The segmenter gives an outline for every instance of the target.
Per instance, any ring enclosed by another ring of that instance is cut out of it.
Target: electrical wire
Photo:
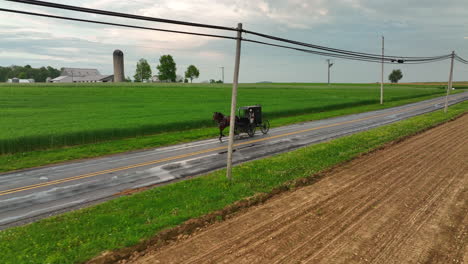
[[[382,55],[369,53],[351,51],[321,46],[278,37],[248,30],[242,30],[243,33],[251,34],[260,37],[267,38],[272,40],[315,49],[316,50],[298,48],[294,47],[248,39],[241,39],[253,43],[295,50],[318,55],[361,61],[385,63],[396,63],[414,64],[435,62],[451,58],[452,54],[438,56],[426,57],[415,57]],[[214,25],[196,23],[135,15],[96,9],[87,8],[35,0],[5,0],[7,1],[60,9],[103,15],[125,18],[164,23],[223,30],[238,31],[238,29]],[[231,39],[238,39],[234,37],[174,30],[147,27],[116,23],[98,21],[94,20],[80,19],[30,12],[7,9],[0,8],[0,11],[52,18],[58,19],[75,21],[115,26],[131,28],[166,32],[218,38]],[[455,59],[460,62],[468,64],[468,61],[456,55]]]
[[[140,20],[150,21],[154,22],[167,23],[187,26],[207,28],[232,31],[237,31],[237,29],[229,27],[214,25],[205,24],[190,22],[174,20],[135,15],[117,12],[96,9],[86,8],[74,6],[35,0],[5,0],[7,1],[32,5],[46,7],[82,12],[95,14],[126,18]]]
[[[461,57],[457,55],[455,55],[455,59],[460,62],[466,64],[468,64],[468,60],[466,60]]]
[[[114,23],[92,20],[81,19],[66,17],[38,13],[6,9],[0,8],[0,11],[16,13],[28,15],[36,16],[59,19],[73,21],[115,26],[139,29],[158,31],[176,33],[193,35],[211,37],[230,39],[238,39],[234,37],[199,33],[189,32],[146,27],[136,26],[124,24]],[[382,63],[382,58],[363,58],[359,56],[353,55],[347,55],[324,52],[307,49],[303,49],[294,47],[276,44],[253,40],[243,38],[242,41],[245,41],[264,45],[295,50],[312,54],[352,60],[361,61],[371,62]],[[384,59],[384,63],[391,64],[395,61],[385,61]],[[420,63],[426,63],[436,61],[437,60],[432,60],[425,62],[418,62]],[[417,62],[408,62],[408,64],[416,64]],[[443,60],[448,58],[439,58],[438,60]]]
[[[43,17],[59,19],[66,20],[82,22],[114,26],[131,28],[157,31],[174,33],[192,35],[208,37],[220,38],[229,39],[238,39],[234,37],[219,35],[199,33],[182,31],[164,29],[147,27],[137,26],[125,24],[114,23],[83,19],[74,18],[44,14],[40,13],[30,12],[15,10],[0,8],[0,11],[14,13],[29,15]]]
[[[303,46],[320,50],[342,54],[346,55],[359,56],[363,58],[374,59],[382,59],[382,55],[376,54],[367,53],[350,51],[346,50],[331,48],[303,42],[296,41],[269,35],[257,32],[246,30],[241,30],[245,33],[254,35],[265,38],[271,39],[277,41],[284,42],[296,45]],[[395,56],[385,55],[383,60],[392,60],[396,61],[400,60],[407,61],[412,61],[416,62],[419,61],[436,60],[440,58],[445,58],[450,56],[450,54],[445,55],[428,57],[415,57]]]
[[[175,24],[180,25],[226,30],[235,31],[239,29],[220,26],[173,20],[149,17],[102,10],[96,9],[86,8],[43,1],[33,0],[8,0],[6,1],[28,4],[32,5],[62,9],[88,13],[104,15],[149,21]],[[414,57],[392,56],[387,55],[382,57],[381,55],[368,53],[358,52],[332,48],[286,39],[248,30],[242,30],[242,32],[274,40],[321,50],[345,55],[349,55],[359,57],[363,59],[380,59],[385,61],[410,62],[423,62],[433,60],[437,60],[446,56],[446,55],[430,57]]]
[[[282,38],[277,37],[255,32],[244,30],[244,32],[251,34],[278,41],[287,42],[293,44],[324,50],[339,53],[350,55],[361,55],[370,58],[382,58],[382,55],[378,54],[372,54],[368,53],[356,52],[344,50],[325,47],[307,43],[300,42]],[[391,56],[387,55],[383,57],[386,59],[407,59],[405,60],[416,59],[424,60],[431,59],[437,59],[443,57],[450,56],[450,54],[446,55],[430,57],[413,57],[395,56]]]
[[[337,58],[361,61],[380,63],[382,63],[382,58],[372,59],[359,57],[359,56],[350,55],[346,55],[319,51],[288,46],[277,44],[270,43],[254,40],[244,38],[241,40],[248,42],[264,45],[282,48],[300,51],[312,54]],[[432,59],[429,61],[406,62],[404,64],[420,64],[433,62],[445,60],[449,59],[451,57],[440,57],[442,58]],[[386,64],[396,64],[393,62],[384,60],[383,62]]]

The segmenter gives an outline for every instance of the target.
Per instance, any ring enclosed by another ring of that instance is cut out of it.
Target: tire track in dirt
[[[425,174],[429,171],[433,170],[433,168],[431,167],[427,167],[429,168],[425,171],[420,171],[418,174],[418,175],[414,175],[415,177],[419,175],[424,175]],[[413,218],[416,218],[417,216],[420,212],[418,211],[414,211],[414,213],[407,217]],[[421,182],[418,183],[420,184],[422,189],[424,189],[431,186],[429,186],[421,185]],[[403,190],[392,194],[393,196],[401,194],[401,193]],[[373,208],[374,209],[379,209],[382,204],[381,202],[378,206]],[[333,249],[335,250],[333,251],[337,251],[338,246]],[[334,240],[336,240],[340,237],[335,237]],[[343,236],[345,234],[343,233],[339,236]],[[316,255],[320,252],[316,252],[315,255]],[[388,197],[388,199],[392,198],[393,197]],[[438,193],[434,193],[435,196]],[[359,223],[360,222],[356,223],[359,224]],[[440,184],[435,184],[438,185]],[[369,220],[368,218],[367,221]]]
[[[357,159],[335,170],[315,184],[279,195],[262,205],[253,207],[226,221],[209,226],[191,237],[161,248],[150,249],[145,256],[135,256],[128,261],[136,263],[364,263],[410,263],[450,261],[454,263],[463,263],[466,254],[468,218],[466,212],[467,207],[468,155],[468,114],[458,119],[423,133],[391,147]]]
[[[405,228],[395,233],[392,240],[387,243],[380,254],[376,255],[373,259],[376,262],[380,262],[384,261],[386,257],[391,256],[397,255],[397,250],[405,250],[404,244],[424,226],[433,216],[436,212],[437,207],[442,201],[443,195],[448,193],[447,191],[451,186],[455,180],[452,176],[452,179],[442,180],[435,185],[441,186],[445,183],[450,183],[444,187],[446,188],[434,188],[431,196],[430,194],[427,198],[417,211],[414,212],[408,220],[409,224],[403,227]]]
[[[308,203],[312,201],[308,200],[306,202],[292,208],[288,210],[279,216],[276,217],[276,219],[274,228],[270,227],[269,229],[277,229],[274,233],[252,245],[249,245],[250,241],[244,237],[240,237],[233,241],[229,241],[226,243],[238,245],[236,247],[244,247],[248,245],[250,249],[256,246],[260,243],[267,241],[268,239],[275,238],[279,234],[286,231],[283,229],[292,227],[285,222],[291,222],[290,218],[295,220],[292,221],[296,222],[302,219],[302,217],[311,209],[299,211],[300,214],[294,215],[288,217],[283,221],[279,221],[286,215],[291,214],[295,212],[298,207],[304,207]],[[252,230],[248,230],[251,232],[247,232],[252,239],[258,236],[264,236],[264,234],[252,234]],[[191,259],[187,261],[195,263],[200,260],[204,258],[204,256],[197,256],[197,259]],[[363,206],[358,204],[353,208],[348,209],[347,213],[351,212],[357,207]],[[209,251],[211,255],[216,254],[215,249],[211,247]],[[221,248],[222,245],[217,245],[217,249]],[[322,201],[322,203],[329,202],[328,198],[326,201]],[[235,254],[246,253],[244,252],[239,252],[239,251]],[[256,226],[255,229],[261,228]],[[334,223],[329,224],[334,226]],[[318,205],[314,205],[315,208]],[[263,232],[268,232],[269,230],[265,231]],[[280,228],[283,226],[284,228]]]
[[[365,193],[369,198],[367,204],[360,205],[363,209],[354,212],[355,216],[352,218],[348,215],[339,220],[343,222],[337,224],[332,228],[321,231],[322,239],[323,241],[325,237],[335,240],[339,238],[338,235],[341,234],[351,228],[355,225],[359,223],[359,221],[365,217],[370,213],[369,208],[378,209],[381,204],[392,197],[388,196],[392,193],[392,187],[397,184],[404,185],[415,181],[418,179],[414,176],[411,182],[405,181],[397,181],[385,186],[388,190],[378,194],[369,192]],[[291,251],[291,255],[295,255],[295,253],[302,252],[302,255],[306,255],[307,250],[305,248],[312,239],[308,239],[307,241],[303,242],[301,247],[296,247],[292,253]],[[333,229],[337,229],[337,227],[341,227],[337,230],[340,232],[333,232]],[[313,252],[320,249],[314,248]],[[425,171],[423,171],[418,174],[425,173]],[[383,178],[388,175],[382,175]],[[289,257],[288,261],[292,260]],[[355,199],[357,197],[352,197]]]
[[[381,259],[385,256],[385,251],[388,249],[393,249],[397,248],[400,250],[401,242],[407,239],[415,233],[425,222],[431,216],[433,212],[429,211],[429,214],[423,218],[421,218],[422,214],[427,212],[429,207],[433,206],[447,188],[441,189],[441,191],[433,193],[433,195],[425,198],[428,203],[422,205],[421,208],[408,215],[403,221],[401,218],[399,222],[406,222],[409,224],[403,225],[399,224],[397,225],[388,224],[386,234],[379,234],[380,237],[388,236],[391,239],[389,239],[377,247],[372,248],[372,253],[368,261],[375,263],[385,263],[385,259]],[[331,256],[335,255],[345,247],[348,245],[345,243],[340,243],[340,245],[335,245],[334,250],[327,253],[327,255]],[[354,228],[349,230],[345,233],[341,234],[340,237],[335,238],[336,241],[341,237],[351,235],[356,229],[361,228],[364,221],[362,221]],[[324,258],[316,252],[314,262]],[[365,222],[371,222],[376,218],[367,218]],[[398,232],[398,229],[407,230]],[[435,184],[439,186],[439,183]],[[307,259],[311,260],[312,258]]]
[[[235,244],[239,247],[245,247],[251,241],[246,241],[242,238],[239,238],[238,241],[228,241],[234,244]],[[270,240],[273,236],[274,239],[277,233],[283,232],[285,231],[280,228],[281,229],[274,232],[274,233],[269,235]],[[348,209],[347,212],[348,214],[354,210],[358,207],[362,207],[362,204],[358,204],[353,208]],[[300,215],[294,215],[289,218],[296,219],[295,221],[301,220],[302,214]],[[280,223],[276,223],[276,225],[288,227],[290,227],[291,226],[283,222],[278,222]],[[199,258],[197,259],[191,259],[189,262],[193,261],[195,263],[201,260],[205,256],[199,256]],[[216,250],[215,252],[212,247],[209,251],[211,255],[216,254]],[[258,244],[257,242],[256,244],[250,245],[249,248],[253,248],[259,245]],[[250,233],[252,238],[254,238],[260,234],[254,234]],[[303,210],[305,211],[301,211],[301,213],[305,213],[309,210]],[[266,238],[259,242],[263,242],[267,240],[268,238]],[[335,224],[335,223],[331,223],[330,226],[336,225]],[[346,214],[343,218],[347,218]],[[237,252],[238,255],[242,252]],[[317,236],[322,234],[320,232]],[[290,213],[291,212],[286,212],[286,214]],[[290,221],[288,218],[286,221]],[[242,241],[240,245],[239,242],[240,241]],[[274,229],[272,228],[270,227],[270,229]],[[263,235],[265,234],[261,234],[259,235]],[[339,218],[338,220],[335,221],[339,221]],[[323,230],[322,233],[324,232]]]

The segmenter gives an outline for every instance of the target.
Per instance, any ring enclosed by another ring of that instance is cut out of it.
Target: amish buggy
[[[242,133],[247,133],[251,137],[255,136],[256,128],[260,128],[261,132],[264,134],[268,133],[270,126],[269,121],[263,118],[262,113],[262,109],[260,105],[255,105],[251,106],[244,106],[238,108],[238,116],[235,117],[235,126],[234,131],[235,135],[239,135]],[[224,136],[222,132],[224,129],[230,125],[230,116],[225,116],[221,113],[215,112],[213,116],[213,120],[217,122],[220,132],[219,139],[222,143],[222,137]]]
[[[270,125],[268,120],[263,120],[262,114],[262,110],[260,105],[255,105],[253,106],[244,106],[238,108],[238,114],[239,118],[236,122],[235,130],[235,134],[246,133],[252,138],[255,134],[257,126],[261,131],[264,135],[269,131]]]

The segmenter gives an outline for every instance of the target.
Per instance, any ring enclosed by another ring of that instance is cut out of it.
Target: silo
[[[120,50],[116,50],[113,52],[113,56],[114,74],[114,82],[123,82],[124,80],[124,55],[122,51]]]

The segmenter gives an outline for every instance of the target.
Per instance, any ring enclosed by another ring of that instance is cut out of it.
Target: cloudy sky
[[[467,0],[313,0],[213,0],[77,0],[73,1],[48,0],[54,2],[155,17],[235,27],[241,21],[245,29],[330,47],[377,54],[381,53],[381,35],[385,36],[385,54],[404,56],[433,56],[447,54],[454,50],[461,56],[468,60],[468,4]],[[97,68],[104,74],[112,74],[112,51],[120,48],[125,54],[125,75],[133,76],[138,59],[143,58],[148,60],[155,74],[159,56],[170,53],[177,63],[178,73],[182,75],[188,65],[193,64],[200,68],[201,75],[197,82],[213,79],[221,79],[221,67],[225,67],[225,82],[232,81],[235,47],[235,41],[114,27],[4,13],[0,13],[0,66],[31,64],[34,68],[42,66]],[[272,81],[279,82],[327,82],[326,57],[308,54],[250,43],[242,43],[240,82]],[[145,26],[229,35],[235,37],[235,32],[226,32],[123,19],[25,5],[0,0],[0,8],[5,8]],[[378,82],[380,77],[380,64],[334,59],[335,64],[332,68],[332,82]],[[413,65],[385,65],[387,77],[392,69],[400,68],[404,75],[403,81],[447,81],[450,61],[443,61],[431,64]],[[468,80],[468,65],[456,63],[454,75],[455,81]]]

